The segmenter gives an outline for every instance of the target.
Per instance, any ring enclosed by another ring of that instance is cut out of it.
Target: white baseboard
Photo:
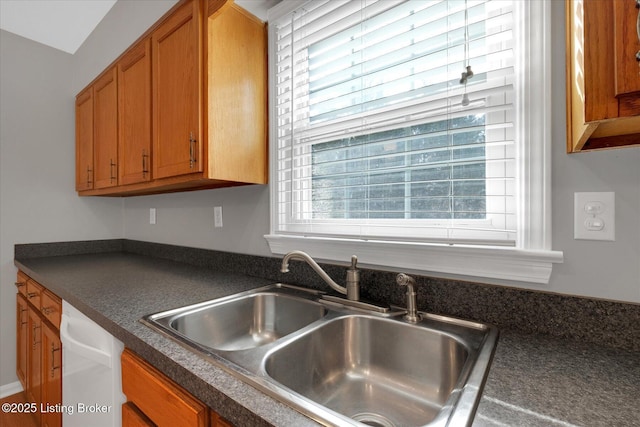
[[[0,386],[0,399],[4,398],[23,391],[23,389],[22,385],[19,381],[15,381],[15,382]]]

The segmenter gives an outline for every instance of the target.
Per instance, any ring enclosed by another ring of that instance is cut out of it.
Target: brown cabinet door
[[[27,292],[26,296],[28,301],[36,310],[40,310],[41,304],[41,300],[43,291],[43,287],[38,283],[31,279],[27,279]]]
[[[128,400],[152,422],[160,427],[175,427],[179,426],[204,427],[208,426],[208,409],[205,405],[149,364],[127,349],[121,355],[122,379],[122,389]]]
[[[233,427],[233,425],[223,418],[221,416],[211,409],[210,410],[210,427]]]
[[[17,330],[16,339],[17,351],[16,355],[17,359],[16,369],[17,375],[22,385],[26,390],[27,384],[28,340],[29,339],[28,318],[28,307],[26,299],[22,294],[18,293],[17,295],[16,316],[16,322]]]
[[[118,63],[118,120],[119,144],[118,149],[119,159],[118,164],[120,185],[150,181],[151,177],[151,45],[149,37],[140,42],[132,48],[128,52]]]
[[[117,68],[113,67],[97,80],[94,86],[94,147],[95,189],[117,186],[117,173],[118,150],[117,140],[118,136],[117,99]]]
[[[42,413],[42,427],[60,427],[62,424],[62,413],[55,410],[56,405],[62,405],[62,380],[61,375],[62,353],[62,349],[58,331],[48,326],[46,322],[42,322],[42,407],[44,410]]]
[[[201,115],[202,65],[201,42],[200,2],[192,0],[186,3],[176,11],[152,33],[153,119],[153,174],[156,179],[203,171],[201,131]]]
[[[156,425],[144,415],[132,402],[127,402],[122,405],[122,427],[153,427]]]
[[[640,92],[640,61],[636,56],[640,54],[640,37],[637,26],[640,10],[636,6],[636,2],[632,1],[613,1],[615,36],[614,34],[615,52],[616,82],[616,96],[638,92]],[[640,99],[640,93],[636,96]]]
[[[93,87],[90,87],[78,95],[76,99],[76,190],[80,191],[93,189]]]
[[[57,329],[59,329],[61,321],[62,308],[62,304],[61,299],[46,289],[41,292],[41,312],[44,317]]]
[[[15,283],[19,293],[26,297],[27,293],[27,283],[29,278],[25,274],[20,271],[18,271],[17,275],[17,279]]]
[[[41,334],[41,330],[42,324],[38,312],[29,306],[27,313],[28,317],[28,338],[27,369],[27,388],[26,386],[27,397],[30,403],[36,403],[39,408],[41,401],[41,388],[42,380],[41,376],[42,358],[41,347],[42,349]]]
[[[582,2],[584,18],[584,37],[582,49],[584,50],[584,89],[585,123],[640,115],[640,92],[636,92],[640,84],[640,70],[633,51],[638,45],[636,33],[634,41],[632,30],[635,31],[638,10],[634,7],[636,2],[623,0],[619,1],[590,1]],[[635,133],[640,131],[636,128],[623,133]]]

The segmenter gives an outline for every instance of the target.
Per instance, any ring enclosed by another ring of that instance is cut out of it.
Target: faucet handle
[[[404,273],[401,273],[396,276],[396,281],[398,285],[403,286],[407,286],[407,290],[406,294],[407,300],[407,313],[404,317],[404,319],[411,323],[415,323],[420,321],[421,317],[417,310],[417,295],[415,289],[416,282],[414,278]]]
[[[359,290],[360,274],[359,270],[357,268],[357,256],[352,254],[351,261],[351,266],[347,269],[346,278],[346,291],[347,299],[357,301],[359,300],[360,296]]]
[[[351,258],[351,264],[350,268],[352,269],[356,269],[357,267],[357,260],[358,260],[356,255],[352,255]]]

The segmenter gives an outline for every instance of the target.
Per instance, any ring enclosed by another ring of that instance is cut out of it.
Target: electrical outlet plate
[[[574,239],[615,241],[615,192],[576,192],[574,195]]]
[[[154,225],[156,224],[156,208],[150,208],[149,213],[149,224]]]
[[[214,226],[215,228],[219,228],[223,227],[222,214],[222,208],[221,206],[217,206],[215,207],[214,208]]]

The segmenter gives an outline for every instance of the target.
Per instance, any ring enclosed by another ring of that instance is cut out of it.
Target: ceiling
[[[7,31],[66,52],[73,55],[116,2],[115,0],[0,0],[0,28]]]
[[[73,55],[118,0],[0,0],[0,28],[4,30],[60,50]],[[267,9],[281,0],[236,0],[237,3],[265,21]]]

